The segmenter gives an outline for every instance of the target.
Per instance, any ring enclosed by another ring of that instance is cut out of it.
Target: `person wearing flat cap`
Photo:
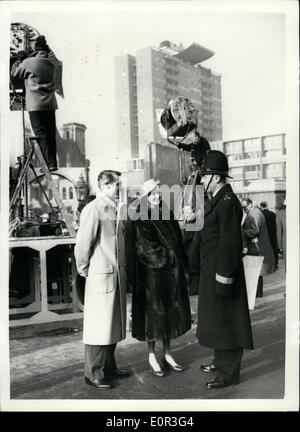
[[[206,374],[216,373],[215,377],[206,383],[207,389],[217,389],[239,383],[241,364],[244,349],[253,349],[253,342],[242,256],[242,240],[241,231],[242,209],[239,199],[234,193],[230,185],[225,182],[228,177],[228,163],[225,154],[216,150],[207,151],[203,164],[201,181],[210,199],[205,209],[204,226],[201,235],[201,268],[198,305],[197,337],[200,345],[214,349],[214,359],[208,364],[202,364],[199,369]]]
[[[149,366],[152,373],[159,378],[165,376],[167,370],[181,373],[185,368],[176,362],[171,352],[170,341],[187,332],[191,327],[191,316],[186,277],[185,275],[188,267],[188,258],[185,253],[181,231],[178,223],[174,218],[173,213],[168,210],[162,200],[159,182],[151,179],[143,183],[139,204],[135,209],[140,212],[141,217],[133,222],[133,227],[134,263],[127,275],[127,279],[132,285],[132,336],[141,341],[147,341],[149,354]],[[156,356],[155,348],[158,341],[162,341],[163,347],[162,367]],[[163,209],[167,209],[165,218]]]

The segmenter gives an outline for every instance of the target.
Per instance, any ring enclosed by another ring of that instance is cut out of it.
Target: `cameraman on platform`
[[[56,130],[55,111],[57,108],[57,103],[55,95],[55,74],[58,61],[53,53],[47,44],[44,36],[38,36],[35,43],[34,50],[27,58],[25,52],[21,51],[17,54],[18,58],[13,64],[11,68],[11,76],[12,80],[24,80],[25,84],[25,94],[26,108],[29,113],[30,120],[33,131],[35,135],[39,140],[40,147],[47,163],[50,171],[54,171],[57,169],[56,146]]]

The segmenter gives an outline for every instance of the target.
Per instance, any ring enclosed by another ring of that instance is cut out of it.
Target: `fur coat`
[[[132,237],[133,253],[134,257],[130,279],[132,284],[132,335],[139,340],[152,341],[175,338],[187,332],[191,327],[191,319],[190,306],[185,273],[188,268],[188,259],[185,253],[180,227],[171,213],[171,220],[161,220],[161,211],[159,220],[150,220],[150,213],[148,220],[138,220],[133,222]]]

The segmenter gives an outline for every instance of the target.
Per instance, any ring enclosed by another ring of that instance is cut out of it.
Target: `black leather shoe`
[[[214,364],[212,361],[211,363],[207,364],[201,364],[200,366],[200,370],[203,372],[209,373],[213,372],[217,372],[218,370],[218,369]]]
[[[178,364],[174,365],[170,364],[166,359],[164,356],[162,359],[162,362],[164,366],[166,369],[170,369],[177,372],[181,372],[184,371],[184,367]]]
[[[216,378],[206,383],[206,388],[211,389],[217,389],[227,387],[233,385],[239,384],[239,377],[237,376],[231,379],[224,378],[223,376],[217,376]]]
[[[103,378],[104,379],[90,379],[87,377],[85,377],[85,381],[87,385],[90,385],[94,386],[99,389],[111,389],[112,387],[112,385]]]
[[[110,374],[110,375],[114,377],[128,377],[130,376],[130,372],[128,370],[124,369],[117,369]]]

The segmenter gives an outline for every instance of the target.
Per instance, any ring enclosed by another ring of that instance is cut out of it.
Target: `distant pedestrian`
[[[279,251],[283,256],[284,260],[285,272],[286,270],[286,201],[285,199],[283,203],[280,207],[277,212],[276,218],[277,232],[277,239]]]
[[[257,225],[254,218],[249,214],[245,213],[242,222],[242,229],[243,251],[243,255],[258,256],[260,255],[258,244],[258,237],[259,233]],[[241,204],[243,210],[245,207],[245,205]]]
[[[256,243],[257,254],[264,257],[264,259],[258,283],[257,292],[256,297],[263,297],[263,277],[275,271],[275,260],[273,250],[269,238],[266,222],[263,214],[260,209],[256,206],[254,206],[252,201],[249,197],[242,200],[242,206],[243,210],[246,215],[242,227],[248,226],[247,225],[250,217],[254,219],[258,230],[258,236],[252,239],[252,243]]]
[[[228,176],[228,164],[226,156],[221,152],[213,150],[208,152],[204,160],[202,183],[210,199],[205,208],[204,225],[201,235],[202,244],[201,249],[201,268],[198,307],[198,315],[197,336],[200,344],[214,349],[214,357],[210,364],[201,364],[200,370],[207,373],[217,372],[216,377],[205,384],[208,389],[217,389],[239,383],[242,357],[244,348],[253,350],[253,344],[242,255],[242,241],[241,230],[242,210],[238,197],[234,194],[230,185],[225,182]]]
[[[273,251],[275,260],[275,264],[276,270],[278,267],[278,247],[277,238],[276,217],[276,213],[275,213],[268,208],[268,204],[265,200],[260,203],[260,208],[265,218],[266,223],[270,241]]]

